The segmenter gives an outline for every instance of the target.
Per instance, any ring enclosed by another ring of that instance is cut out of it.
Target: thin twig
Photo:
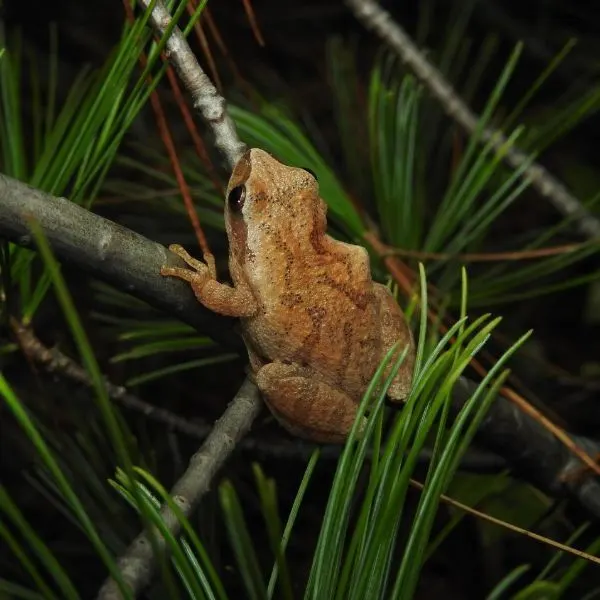
[[[166,44],[167,55],[192,98],[192,104],[199,112],[215,136],[215,146],[227,160],[230,168],[234,166],[246,148],[237,135],[234,123],[226,110],[226,102],[202,69],[178,27],[174,27]],[[154,7],[150,19],[157,34],[163,36],[171,22],[171,17],[161,0],[138,0],[145,9],[152,3]]]
[[[87,371],[57,348],[49,348],[37,337],[32,327],[24,325],[12,316],[10,325],[19,346],[26,357],[49,372],[90,388],[94,385]],[[166,409],[157,407],[128,392],[125,387],[113,383],[105,377],[104,386],[111,400],[127,409],[134,411],[151,420],[165,425],[169,431],[187,436],[194,439],[204,441],[212,430],[212,426],[204,422],[193,422]],[[338,460],[343,450],[343,446],[335,445],[320,446],[314,442],[287,436],[279,438],[265,438],[261,436],[245,437],[238,442],[238,449],[280,460],[308,461],[318,447],[320,460]],[[467,471],[481,473],[497,472],[507,468],[506,462],[498,455],[475,449],[468,452],[461,461],[459,468]],[[426,449],[419,454],[419,462],[427,463],[431,461],[432,452]]]
[[[397,52],[400,57],[429,91],[438,101],[446,113],[458,123],[471,135],[476,131],[479,119],[461,98],[439,70],[431,64],[405,31],[394,21],[389,13],[383,9],[373,0],[346,0],[346,3],[356,16],[367,28],[371,29],[385,42]],[[562,183],[540,164],[534,163],[525,167],[530,159],[528,155],[513,146],[506,144],[507,138],[502,132],[489,128],[484,128],[481,133],[481,141],[488,143],[503,156],[506,163],[514,169],[523,169],[522,177],[530,181],[532,186],[562,214],[573,219],[580,233],[591,239],[600,238],[600,221],[587,210],[576,197],[572,195]]]
[[[222,416],[215,424],[208,438],[191,460],[187,470],[171,490],[170,494],[184,515],[189,517],[203,496],[207,492],[216,473],[235,448],[238,441],[244,437],[261,409],[262,404],[256,385],[246,380]],[[143,532],[137,536],[118,562],[124,580],[135,595],[149,584],[153,571],[154,561],[152,549],[147,533]],[[98,600],[121,600],[122,596],[116,583],[111,579],[105,582],[97,596]],[[172,511],[167,507],[162,507],[161,518],[175,537],[180,531],[180,522]],[[164,539],[157,532],[156,539],[160,549],[165,547]]]
[[[87,371],[57,348],[49,348],[40,341],[31,327],[24,325],[15,319],[11,317],[11,328],[25,356],[35,363],[43,366],[46,371],[59,374],[65,378],[91,388],[93,383]],[[140,413],[149,419],[161,423],[171,429],[192,437],[201,439],[205,439],[211,429],[207,424],[199,425],[189,421],[170,411],[153,405],[128,392],[126,388],[115,384],[105,378],[104,383],[107,393],[112,400],[126,408]]]

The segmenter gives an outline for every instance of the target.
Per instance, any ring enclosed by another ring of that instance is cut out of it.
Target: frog
[[[415,353],[413,336],[404,314],[388,287],[372,279],[368,250],[362,246],[338,240],[327,233],[327,203],[320,197],[318,181],[311,171],[283,163],[261,148],[250,148],[243,153],[234,167],[227,186],[224,213],[229,249],[229,270],[232,284],[218,282],[214,260],[209,254],[203,262],[191,256],[181,245],[173,244],[168,248],[183,260],[185,267],[162,267],[162,275],[181,279],[189,283],[199,302],[216,313],[238,318],[242,337],[248,353],[250,372],[272,414],[293,435],[321,443],[344,443],[352,429],[362,397],[383,358],[396,345],[396,354],[405,352],[404,358],[387,391],[388,399],[393,403],[405,401],[411,389]]]

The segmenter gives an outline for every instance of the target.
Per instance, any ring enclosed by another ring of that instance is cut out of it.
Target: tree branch
[[[70,357],[64,354],[56,347],[50,348],[44,345],[35,334],[31,326],[25,326],[16,319],[11,318],[11,328],[22,351],[28,359],[44,368],[47,372],[58,374],[66,379],[91,389],[94,384],[87,371]],[[149,403],[132,394],[123,386],[117,385],[105,378],[104,385],[108,395],[111,400],[127,409],[138,412],[148,419],[160,423],[167,428],[172,429],[180,433],[197,439],[204,440],[210,432],[211,427],[206,424],[198,425],[168,410]]]
[[[199,111],[204,120],[215,136],[215,146],[226,158],[232,170],[239,158],[246,149],[246,145],[241,142],[237,135],[234,122],[227,113],[225,100],[219,93],[208,77],[203,71],[178,27],[174,27],[166,43],[167,54],[178,75],[191,95],[194,108]],[[161,0],[155,0],[150,20],[157,34],[163,36],[171,21],[171,17]],[[152,4],[152,0],[139,0],[140,4],[146,9]]]
[[[479,119],[464,102],[439,70],[429,62],[410,37],[392,18],[390,14],[379,6],[374,0],[345,0],[348,6],[357,18],[368,28],[372,30],[395,51],[427,89],[433,97],[437,99],[444,111],[471,135],[475,132]],[[579,232],[585,236],[592,239],[600,237],[600,221],[582,206],[580,201],[569,192],[565,186],[540,164],[534,163],[523,169],[522,177],[530,181],[532,186],[560,212],[565,216],[573,218]],[[528,155],[513,146],[505,146],[507,139],[502,132],[486,127],[481,133],[481,141],[488,143],[504,157],[505,162],[515,170],[522,168],[530,159]]]
[[[13,318],[11,322],[11,327],[21,349],[28,359],[44,368],[47,372],[57,374],[68,380],[92,389],[93,383],[87,371],[72,359],[57,348],[44,345],[35,334],[32,327],[24,325]],[[203,442],[212,431],[212,426],[205,422],[194,422],[168,410],[149,403],[131,393],[123,386],[114,384],[105,377],[104,385],[111,400],[129,410],[135,411],[148,419],[152,420],[177,433]],[[287,436],[273,439],[258,436],[253,438],[245,437],[236,444],[239,449],[263,456],[285,461],[307,462],[316,448],[320,449],[319,456],[321,460],[338,460],[343,450],[343,445],[329,445],[320,447],[317,443]],[[467,471],[479,473],[494,473],[507,468],[507,462],[497,454],[471,448],[461,460],[460,468]],[[419,455],[418,461],[422,463],[430,463],[433,452],[425,448]],[[367,457],[372,454],[368,450]]]
[[[230,327],[230,321],[202,308],[186,284],[161,277],[158,271],[167,259],[174,265],[180,260],[159,244],[61,198],[55,198],[9,178],[0,175],[0,235],[24,246],[32,246],[27,220],[28,216],[35,216],[59,259],[73,263],[85,271],[158,307],[209,334],[229,348],[241,349],[241,343]],[[493,404],[477,435],[477,443],[503,457],[514,472],[552,496],[568,496],[578,501],[600,519],[600,490],[597,480],[589,477],[574,478],[570,476],[581,464],[556,438],[534,419],[522,412],[510,402],[499,396]],[[244,410],[246,422],[239,430],[240,435],[248,429],[258,410],[253,402],[241,402],[239,409],[225,412],[219,424],[228,430],[229,415],[233,413],[237,420]],[[455,385],[453,402],[457,412],[477,385],[463,378]],[[600,443],[594,439],[571,436],[576,444],[592,455],[600,453]],[[257,393],[249,383],[244,386],[244,394]],[[140,555],[134,552],[136,569],[140,566]],[[227,459],[222,455],[212,473]],[[141,569],[146,582],[151,571]],[[212,433],[206,442],[212,449]],[[228,453],[232,445],[225,447]]]
[[[231,453],[240,439],[244,437],[260,410],[262,404],[257,388],[247,379],[222,416],[215,424],[210,434],[198,452],[192,457],[188,468],[170,492],[171,496],[185,516],[189,517],[209,488],[213,477]],[[138,535],[118,562],[124,580],[135,595],[149,583],[153,573],[154,561],[152,546],[145,531]],[[97,596],[98,600],[120,600],[122,596],[115,582],[111,578],[105,582]],[[170,531],[176,536],[180,529],[179,521],[173,512],[167,507],[162,507],[161,516]],[[160,548],[165,548],[164,540],[157,530],[155,537]]]
[[[203,307],[196,299],[189,285],[182,281],[161,276],[160,269],[164,265],[185,266],[180,259],[160,244],[152,241],[133,231],[90,212],[67,199],[54,197],[0,173],[0,236],[26,247],[34,247],[29,220],[33,218],[38,222],[54,251],[61,261],[67,262],[119,289],[124,290],[156,307],[204,332],[217,341],[230,348],[243,351],[243,346],[239,338],[233,331],[234,320],[219,316]]]

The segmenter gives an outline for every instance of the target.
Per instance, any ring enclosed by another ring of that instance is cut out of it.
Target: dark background
[[[336,133],[324,61],[326,40],[336,35],[356,45],[360,71],[367,74],[380,42],[360,25],[341,1],[287,1],[259,0],[252,4],[267,47],[258,47],[240,1],[212,1],[208,4],[232,58],[245,79],[267,97],[291,103],[299,114],[308,114],[334,149]],[[488,33],[498,33],[502,45],[487,73],[473,107],[479,110],[514,44],[521,39],[525,44],[524,56],[503,100],[507,106],[513,105],[570,37],[578,37],[579,43],[527,110],[533,112],[546,110],[565,89],[577,85],[583,90],[597,84],[600,67],[600,2],[527,1],[481,1],[477,3],[467,29],[475,50]],[[506,307],[502,311],[515,332],[534,327],[541,357],[576,377],[568,383],[528,364],[520,366],[523,375],[552,410],[574,430],[595,434],[600,424],[600,410],[596,407],[600,364],[600,307],[584,312],[591,302],[591,286],[584,286]],[[123,18],[122,4],[103,0],[32,2],[6,0],[2,9],[7,32],[21,30],[25,45],[43,66],[49,49],[49,22],[58,24],[61,88],[65,91],[84,64],[100,65],[118,38]],[[492,557],[478,553],[479,533],[468,518],[427,566],[419,596],[423,598],[481,598],[495,580],[523,561],[543,566],[549,555],[537,545],[520,537],[506,537]],[[249,459],[261,459],[268,474],[277,480],[283,515],[293,499],[305,462],[281,457],[277,446],[290,440],[275,427],[259,424],[254,430],[273,436],[273,453],[239,452],[227,467],[226,474],[234,479],[259,539],[263,530],[249,471]],[[599,165],[600,117],[596,114],[542,155],[542,162],[560,178],[567,175],[564,164],[576,162],[596,169]],[[310,552],[324,503],[334,463],[325,461],[316,477],[324,484],[310,489],[290,554],[298,573],[310,566]],[[208,420],[222,413],[223,386],[233,393],[243,377],[243,361],[211,370],[210,381],[215,397],[206,398],[201,409]],[[511,228],[554,221],[556,215],[544,200],[532,194],[526,209],[520,206],[518,215],[510,215],[501,230],[510,235]],[[180,397],[178,411],[192,415],[200,410],[193,401],[197,383],[190,375],[173,384],[157,384],[147,401],[167,395]],[[421,3],[415,2],[383,2],[402,26],[414,35]],[[432,29],[426,41],[433,48],[445,33],[449,13],[456,5],[449,0],[434,2]],[[225,87],[225,97],[234,97],[233,76],[218,51],[214,52]],[[566,276],[574,277],[599,267],[596,256],[570,269]],[[86,577],[92,591],[102,576],[102,570],[86,562]],[[600,581],[592,566],[581,581],[581,590],[593,589]],[[30,498],[32,508],[37,508],[37,525],[51,531],[48,514]],[[156,236],[157,225],[149,215],[146,221],[136,221],[139,231]],[[66,389],[54,380],[46,382],[49,394],[60,396]],[[5,480],[12,463],[5,455],[0,461],[0,478]],[[24,364],[17,377],[25,389],[29,371]],[[158,447],[165,443],[159,427],[154,427]],[[571,515],[576,523],[586,518],[577,512]],[[196,443],[184,440],[191,454]],[[46,335],[52,339],[51,327],[46,321]],[[78,275],[67,271],[76,283]],[[98,348],[100,356],[110,348]],[[440,525],[446,515],[440,510]]]

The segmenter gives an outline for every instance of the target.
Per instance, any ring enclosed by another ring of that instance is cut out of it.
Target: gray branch
[[[174,501],[186,517],[190,516],[202,497],[208,490],[213,477],[234,449],[238,440],[244,437],[260,410],[262,404],[257,388],[247,379],[235,397],[221,417],[215,424],[208,438],[191,460],[187,470],[174,486],[170,493]],[[135,595],[148,585],[152,576],[154,565],[153,550],[146,531],[137,536],[125,553],[119,560],[119,566],[124,580]],[[98,600],[121,600],[122,596],[116,583],[111,579],[105,582],[98,595]],[[176,536],[180,530],[180,523],[175,514],[167,507],[163,507],[160,515],[170,531]],[[155,537],[160,548],[165,548],[164,539],[156,532]]]
[[[221,96],[209,78],[203,71],[178,27],[174,27],[166,43],[167,55],[192,98],[193,105],[199,112],[215,136],[215,147],[226,157],[231,170],[247,147],[238,138],[234,123],[227,112],[225,99]],[[161,0],[156,0],[150,19],[157,34],[163,36],[171,21],[171,17]],[[151,0],[138,0],[145,9],[151,4]]]
[[[550,431],[540,422],[524,412],[514,403],[498,395],[491,405],[475,436],[475,440],[481,447],[502,457],[513,474],[535,486],[551,497],[560,498],[570,498],[576,501],[594,517],[600,520],[600,483],[593,473],[586,470],[586,466]],[[452,406],[454,414],[458,413],[477,388],[477,384],[461,376],[453,390]],[[575,445],[592,457],[600,456],[600,442],[596,439],[568,434]]]
[[[234,320],[219,316],[200,305],[187,283],[176,279],[160,276],[160,268],[165,265],[184,266],[181,260],[162,245],[152,241],[133,231],[92,213],[65,198],[54,197],[0,173],[0,236],[22,246],[33,247],[34,241],[30,232],[30,219],[35,219],[42,229],[58,258],[137,297],[204,332],[217,341],[231,348],[242,350],[243,346],[233,330]]]
[[[393,49],[439,103],[447,114],[464,128],[471,136],[475,131],[479,120],[437,68],[429,62],[410,37],[392,18],[390,14],[379,6],[374,0],[346,0],[346,3],[358,19],[368,28],[372,30]],[[522,177],[530,181],[532,186],[560,212],[565,216],[573,218],[579,232],[590,239],[600,238],[600,221],[582,206],[580,201],[570,193],[568,189],[544,167],[534,162],[523,170]],[[527,154],[512,146],[505,149],[507,138],[502,132],[486,127],[481,133],[481,141],[488,142],[503,155],[506,163],[515,170],[523,167],[531,159]]]

